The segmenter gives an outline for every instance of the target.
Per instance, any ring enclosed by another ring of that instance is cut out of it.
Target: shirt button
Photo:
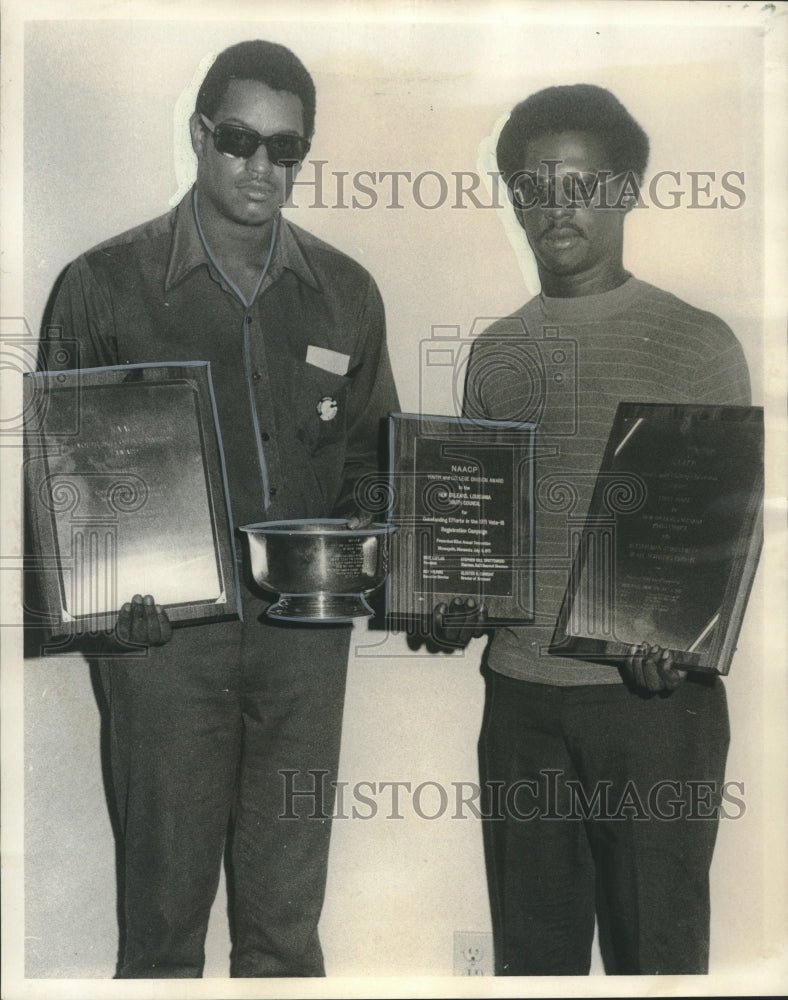
[[[252,376],[253,382],[257,384],[261,381],[262,377],[261,373],[256,371],[257,372],[254,372]]]
[[[267,443],[270,439],[270,435],[266,432],[262,432],[261,435],[261,440]]]
[[[269,495],[272,497],[276,496],[277,492],[277,488],[275,487],[270,487],[269,490]]]

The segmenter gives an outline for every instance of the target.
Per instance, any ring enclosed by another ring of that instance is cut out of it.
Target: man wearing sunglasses
[[[314,133],[315,91],[311,76],[292,52],[274,43],[250,40],[220,53],[204,78],[189,125],[198,170],[194,187],[173,212],[87,252],[65,271],[46,321],[80,343],[80,368],[207,359],[211,367],[234,525],[277,519],[347,517],[355,527],[372,518],[356,509],[353,490],[360,477],[378,470],[379,421],[398,407],[386,346],[383,304],[373,279],[356,262],[289,222],[280,214]],[[119,614],[118,637],[148,646],[146,655],[99,661],[107,713],[113,791],[122,842],[123,939],[118,975],[123,978],[192,977],[202,976],[206,930],[228,836],[228,894],[232,935],[232,976],[323,976],[324,966],[317,928],[324,895],[333,793],[337,773],[350,626],[271,624],[240,544],[243,620],[172,630],[154,595],[135,594]],[[293,803],[285,804],[286,775],[295,775]],[[56,356],[42,364],[56,369]]]
[[[728,716],[722,679],[678,671],[668,653],[651,644],[633,647],[623,669],[548,654],[567,582],[571,524],[582,524],[619,401],[749,405],[749,375],[741,346],[724,322],[629,274],[623,263],[625,221],[646,168],[650,142],[640,126],[608,90],[579,84],[539,91],[514,108],[497,141],[497,161],[538,268],[542,292],[511,316],[490,326],[474,343],[467,371],[464,406],[467,417],[536,421],[538,478],[535,512],[535,624],[494,630],[485,653],[486,705],[479,745],[486,855],[498,975],[581,975],[589,972],[596,917],[607,971],[622,974],[699,974],[709,970],[709,880],[728,745]],[[483,632],[484,608],[458,599],[435,610],[444,641],[460,645]],[[528,364],[534,340],[552,352],[541,373]],[[702,787],[707,800],[700,810],[692,792]],[[501,791],[520,790],[501,807]]]

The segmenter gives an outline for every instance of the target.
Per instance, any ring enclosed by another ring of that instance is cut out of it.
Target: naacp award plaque
[[[390,520],[397,529],[391,540],[391,558],[387,594],[387,616],[392,626],[406,627],[415,620],[429,622],[436,604],[461,596],[485,603],[491,623],[521,623],[533,620],[533,424],[394,413],[390,418],[389,462]]]
[[[239,616],[237,575],[223,458],[208,364],[199,362],[183,364],[138,365],[25,375],[26,449],[26,507],[39,593],[41,622],[54,636],[96,633],[112,628],[121,605],[136,593],[153,595],[175,625],[234,618]]]
[[[586,520],[576,539],[575,560],[550,650],[558,655],[612,663],[622,662],[632,644],[644,642],[672,650],[675,664],[686,669],[728,674],[759,557],[762,540],[763,466],[763,410],[758,407],[621,403],[618,409]]]

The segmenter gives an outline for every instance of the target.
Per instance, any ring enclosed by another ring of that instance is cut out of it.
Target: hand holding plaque
[[[455,648],[463,648],[474,638],[481,638],[486,632],[488,616],[485,603],[479,603],[472,597],[454,597],[448,605],[443,601],[437,605],[434,612],[434,634],[438,641]]]
[[[124,603],[119,612],[114,634],[120,643],[144,646],[158,646],[166,644],[172,637],[172,628],[166,611],[156,602],[152,595],[135,594],[131,602]]]
[[[631,646],[628,656],[623,661],[624,670],[635,687],[655,693],[662,691],[672,691],[679,687],[687,675],[687,671],[675,667],[673,654],[671,650],[646,643]]]

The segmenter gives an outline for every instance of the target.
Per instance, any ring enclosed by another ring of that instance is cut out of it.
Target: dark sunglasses
[[[263,145],[271,163],[278,166],[292,166],[302,161],[310,149],[310,141],[298,135],[279,133],[269,136],[263,136],[254,130],[242,126],[229,123],[222,123],[215,125],[201,112],[200,117],[205,127],[212,135],[215,148],[221,154],[236,158],[247,159],[253,156],[259,147]]]
[[[555,206],[556,191],[560,190],[563,198],[573,207],[589,207],[592,202],[607,185],[627,175],[627,171],[612,176],[606,171],[599,172],[568,172],[547,177],[541,177],[531,172],[522,173],[513,180],[512,186],[515,197],[515,203],[517,208],[548,207]]]

